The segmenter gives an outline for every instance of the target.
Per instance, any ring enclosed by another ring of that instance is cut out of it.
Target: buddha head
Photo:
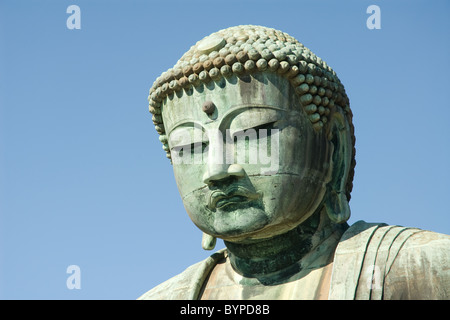
[[[155,127],[167,156],[172,163],[176,182],[186,210],[194,224],[208,236],[236,243],[274,237],[294,229],[316,213],[325,211],[332,223],[344,223],[350,216],[349,202],[355,163],[354,135],[349,100],[335,72],[322,60],[288,34],[270,28],[249,25],[228,28],[205,37],[189,49],[174,66],[156,79],[149,93],[149,107]]]

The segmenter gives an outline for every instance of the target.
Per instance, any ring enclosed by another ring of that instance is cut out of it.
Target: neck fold
[[[272,280],[276,281],[280,277],[284,278],[299,271],[300,267],[298,263],[301,259],[334,232],[338,228],[344,228],[348,225],[337,225],[331,222],[323,210],[314,214],[304,222],[292,230],[280,235],[271,238],[254,241],[250,243],[236,243],[225,241],[231,264],[236,272],[248,278],[271,278],[275,273],[279,273]]]

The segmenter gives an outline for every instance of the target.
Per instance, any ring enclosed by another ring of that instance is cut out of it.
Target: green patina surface
[[[355,164],[354,132],[349,101],[343,86],[332,69],[302,44],[287,34],[273,29],[255,26],[239,26],[222,30],[199,41],[174,66],[159,77],[150,89],[149,100],[153,121],[167,155],[172,161],[175,179],[186,210],[192,221],[203,232],[202,247],[209,250],[214,248],[216,238],[224,239],[227,249],[145,294],[143,298],[231,299],[420,298],[449,298],[450,277],[449,272],[450,241],[448,236],[413,229],[360,223],[349,228],[346,222],[350,216],[349,202]],[[376,283],[377,287],[367,287],[366,283]]]

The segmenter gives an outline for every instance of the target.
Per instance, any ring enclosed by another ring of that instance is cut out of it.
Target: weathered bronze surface
[[[173,165],[176,182],[187,212],[193,222],[203,232],[202,247],[208,250],[214,249],[216,237],[224,240],[226,248],[144,294],[140,299],[448,299],[450,295],[450,236],[417,229],[359,222],[349,227],[346,222],[350,216],[349,202],[355,164],[354,131],[348,97],[336,74],[328,65],[295,39],[283,32],[259,26],[238,26],[223,30],[202,39],[185,54],[174,67],[161,75],[150,90],[149,101],[154,124],[167,155]]]

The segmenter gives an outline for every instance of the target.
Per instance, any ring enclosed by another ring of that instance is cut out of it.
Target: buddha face
[[[189,92],[169,96],[162,106],[162,114],[169,143],[176,182],[185,207],[192,221],[205,233],[233,242],[240,242],[271,237],[291,230],[312,215],[318,208],[325,194],[326,186],[330,179],[330,162],[332,149],[323,132],[315,132],[300,105],[298,98],[287,80],[273,73],[260,73],[240,78],[234,76],[194,88]]]

